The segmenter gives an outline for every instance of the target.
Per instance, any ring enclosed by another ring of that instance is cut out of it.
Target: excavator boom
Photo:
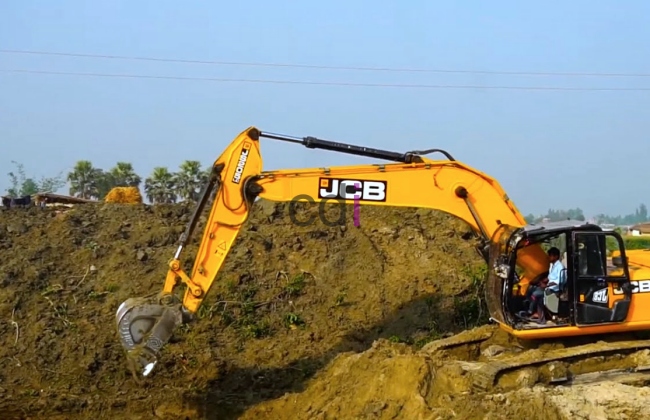
[[[278,201],[290,201],[302,195],[309,195],[314,201],[335,200],[351,204],[357,200],[360,204],[437,209],[454,215],[468,222],[487,245],[500,224],[519,226],[526,224],[523,217],[495,180],[479,171],[455,160],[449,153],[439,149],[401,153],[307,137],[299,138],[262,132],[253,126],[238,135],[214,162],[212,172],[189,224],[180,239],[178,248],[170,264],[161,295],[154,299],[134,298],[125,301],[117,311],[118,332],[135,370],[147,375],[156,363],[158,353],[177,325],[192,318],[202,304],[251,209],[256,198]],[[306,147],[380,159],[393,163],[333,167],[329,168],[263,171],[260,143],[261,138],[298,143]],[[205,207],[212,196],[214,197],[191,274],[186,274],[181,268],[181,256]],[[545,270],[545,255],[541,248],[532,247],[521,257],[531,279]],[[181,301],[173,293],[180,281],[187,287]],[[436,152],[444,155],[445,160],[430,160],[422,155]]]
[[[171,337],[175,328],[184,322],[192,320],[211,288],[240,230],[247,220],[256,198],[295,202],[306,195],[315,201],[335,200],[341,203],[401,207],[416,207],[434,209],[454,215],[469,224],[481,240],[479,250],[487,260],[495,245],[509,241],[510,234],[526,225],[524,218],[495,179],[455,159],[448,153],[439,149],[401,153],[329,141],[311,137],[299,138],[262,132],[253,126],[238,135],[214,162],[211,174],[185,232],[181,235],[176,252],[171,260],[161,294],[154,298],[131,298],[119,307],[116,315],[119,334],[134,372],[147,376],[156,364],[162,347]],[[309,148],[326,150],[380,159],[390,163],[269,171],[263,170],[260,142],[263,138],[297,143]],[[519,284],[524,286],[545,275],[548,269],[548,258],[541,244],[532,244],[516,251]],[[181,256],[197,225],[199,218],[211,200],[211,205],[192,270],[189,274],[183,271]],[[444,160],[432,160],[423,156],[435,152],[444,155]],[[173,293],[179,284],[185,285],[184,297],[180,298]],[[503,306],[493,302],[492,308]]]
[[[184,308],[193,313],[197,311],[214,280],[242,226],[247,219],[254,201],[257,197],[273,201],[291,201],[302,195],[308,195],[316,201],[333,200],[352,204],[356,201],[363,205],[374,205],[433,208],[452,214],[466,221],[487,241],[500,224],[521,226],[526,222],[496,182],[484,174],[454,160],[432,161],[412,152],[403,154],[353,146],[310,138],[303,140],[307,147],[319,147],[331,150],[343,150],[349,153],[394,160],[400,162],[380,165],[341,166],[328,168],[263,171],[259,140],[266,135],[252,128],[237,137],[215,163],[214,182],[219,186],[190,277],[184,275],[173,261],[162,293],[170,294],[179,276],[188,287],[183,302]],[[532,269],[538,274],[547,268],[531,257]],[[475,202],[490,203],[476,207]],[[282,138],[277,135],[269,135],[270,138]],[[209,190],[202,197],[207,200]],[[536,247],[538,257],[542,251]]]

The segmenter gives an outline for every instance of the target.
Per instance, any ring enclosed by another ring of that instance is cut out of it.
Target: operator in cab
[[[562,263],[560,259],[560,252],[558,248],[552,247],[548,252],[550,262],[549,273],[548,277],[547,294],[554,293],[559,293],[563,285],[562,282],[563,279],[562,272],[565,268]]]
[[[564,267],[560,260],[561,254],[558,248],[553,247],[548,250],[548,254],[550,263],[548,276],[537,283],[529,287],[526,294],[526,299],[530,302],[527,316],[532,319],[536,319],[541,323],[545,322],[544,312],[542,305],[545,294],[559,293],[562,286],[562,274]]]

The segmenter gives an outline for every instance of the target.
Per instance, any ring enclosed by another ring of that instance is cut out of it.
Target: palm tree
[[[197,201],[202,186],[207,180],[205,173],[201,168],[201,165],[199,161],[187,160],[180,165],[180,171],[175,176],[175,185],[178,196],[183,200]]]
[[[80,160],[75,165],[72,171],[68,174],[67,179],[70,184],[69,194],[75,196],[86,199],[98,198],[98,183],[102,173],[101,169],[95,168],[89,160]]]
[[[100,200],[105,198],[105,197],[115,185],[114,184],[113,178],[109,172],[105,172],[99,169],[97,179],[97,187],[98,197]]]
[[[136,173],[131,163],[127,162],[118,162],[109,172],[112,183],[114,187],[139,187],[142,181],[141,177]]]
[[[206,182],[207,182],[212,174],[213,166],[211,163],[207,168],[203,170],[203,174],[202,175],[204,178]]]
[[[146,178],[144,188],[148,200],[153,203],[175,203],[177,198],[175,191],[174,174],[170,173],[166,167],[155,167],[150,177]]]
[[[141,177],[136,174],[131,163],[125,162],[118,162],[113,168],[106,172],[99,170],[97,185],[98,195],[99,199],[103,199],[113,187],[128,187],[132,186],[139,188],[141,181]]]

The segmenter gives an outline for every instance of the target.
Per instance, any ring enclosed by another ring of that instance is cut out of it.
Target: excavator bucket
[[[158,362],[159,351],[170,339],[176,327],[183,323],[183,316],[180,305],[168,305],[160,304],[156,300],[144,298],[130,298],[121,304],[116,313],[118,329],[122,345],[127,352],[128,366],[135,375],[148,376]]]

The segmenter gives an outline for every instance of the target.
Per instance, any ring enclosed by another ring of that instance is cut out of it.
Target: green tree
[[[60,174],[55,177],[42,177],[40,181],[37,183],[39,192],[50,193],[54,193],[65,186],[66,182],[64,178],[62,171]]]
[[[645,204],[640,204],[638,208],[632,213],[622,216],[621,215],[615,216],[608,215],[602,214],[597,215],[596,218],[599,223],[609,223],[617,225],[631,225],[639,223],[648,221],[648,212],[647,208]]]
[[[581,208],[575,208],[575,209],[561,210],[550,209],[545,217],[547,217],[552,222],[570,219],[574,220],[585,221],[586,219]]]
[[[78,197],[86,199],[99,199],[99,187],[103,177],[103,172],[100,168],[95,168],[91,162],[87,160],[80,160],[75,165],[72,171],[68,174],[67,179],[70,184],[69,194]]]
[[[175,176],[165,167],[155,167],[151,175],[145,179],[144,188],[147,199],[154,204],[161,203],[175,203],[177,199],[175,188]]]
[[[637,208],[636,213],[637,222],[643,222],[648,220],[648,212],[647,207],[643,204],[639,204],[641,205]]]
[[[206,181],[210,178],[211,174],[212,174],[213,166],[211,163],[207,168],[203,170],[203,175]]]
[[[36,194],[41,191],[40,190],[38,183],[31,178],[27,178],[22,184],[21,192],[20,196],[32,195]]]
[[[183,200],[197,201],[203,185],[207,180],[206,172],[202,169],[199,161],[191,160],[186,160],[180,166],[180,171],[175,174],[175,187],[177,195]]]
[[[142,182],[141,178],[135,171],[131,163],[127,162],[118,162],[115,166],[108,171],[98,170],[96,183],[97,189],[97,195],[99,199],[103,199],[113,187],[124,187],[133,186],[139,188]]]
[[[11,161],[16,167],[16,173],[12,172],[7,173],[10,179],[11,187],[7,192],[7,195],[11,197],[17,197],[35,194],[41,192],[55,192],[65,185],[62,174],[52,178],[42,177],[40,181],[37,181],[33,178],[27,176],[24,167],[24,165],[15,161]]]
[[[142,180],[140,176],[136,173],[131,163],[127,162],[118,162],[108,173],[114,187],[140,187]]]
[[[96,180],[97,198],[102,201],[105,197],[115,185],[114,180],[111,174],[98,168]]]

